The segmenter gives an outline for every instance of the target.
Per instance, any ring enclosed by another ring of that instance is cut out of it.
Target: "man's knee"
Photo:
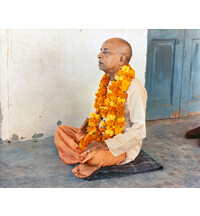
[[[56,132],[57,133],[61,131],[63,131],[63,130],[65,127],[65,125],[61,125],[57,127]]]
[[[61,126],[58,126],[55,132],[54,139],[56,143],[58,138],[58,141],[60,137],[62,133],[62,132],[64,129],[64,125],[59,125]]]
[[[100,166],[104,167],[105,166],[109,166],[116,165],[120,163],[125,159],[126,155],[126,153],[120,155],[116,157],[114,157],[112,153],[108,150],[101,150],[99,151],[95,154],[94,155],[91,159],[86,162],[90,165]]]
[[[107,156],[108,158],[108,150],[100,150],[96,153],[92,153],[94,154],[92,158],[87,161],[88,164],[94,166],[102,166],[102,163],[103,165],[106,159]]]

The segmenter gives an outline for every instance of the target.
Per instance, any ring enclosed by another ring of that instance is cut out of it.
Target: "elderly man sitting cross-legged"
[[[62,161],[67,164],[74,164],[79,163],[72,171],[74,175],[80,178],[85,178],[89,176],[98,169],[105,166],[109,166],[127,163],[135,159],[141,150],[142,142],[146,135],[145,115],[146,109],[147,93],[145,89],[138,79],[135,78],[135,72],[129,64],[132,54],[132,50],[130,44],[125,40],[118,38],[112,38],[105,41],[102,46],[98,55],[99,63],[99,69],[105,72],[100,82],[96,95],[94,106],[95,112],[91,114],[90,118],[86,120],[80,128],[75,128],[70,126],[64,125],[59,126],[55,134],[55,142],[58,149],[59,155]]]

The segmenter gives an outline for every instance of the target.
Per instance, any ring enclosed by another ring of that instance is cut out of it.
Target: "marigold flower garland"
[[[127,91],[129,87],[131,82],[135,77],[135,72],[129,64],[123,66],[118,72],[113,81],[109,84],[110,79],[108,75],[104,74],[100,82],[99,87],[97,91],[95,100],[94,107],[97,111],[95,113],[91,113],[90,117],[88,121],[87,134],[84,138],[80,140],[79,147],[84,151],[91,142],[96,141],[103,141],[109,138],[111,138],[118,134],[123,133],[123,127],[125,123],[124,112],[124,104],[126,101],[127,95],[126,91]]]

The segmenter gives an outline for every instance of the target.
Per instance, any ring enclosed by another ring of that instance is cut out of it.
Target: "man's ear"
[[[126,55],[125,54],[121,54],[120,56],[120,60],[119,64],[123,66],[125,64],[126,60]]]

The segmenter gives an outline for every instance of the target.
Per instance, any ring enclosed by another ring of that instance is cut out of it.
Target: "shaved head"
[[[105,71],[103,72],[107,73],[111,80],[112,80],[115,74],[120,70],[123,65],[128,65],[132,55],[132,50],[130,45],[126,40],[119,38],[110,38],[103,43],[101,47],[100,52],[97,56],[99,60],[99,69]]]
[[[107,40],[103,43],[107,42],[108,43],[113,43],[115,45],[116,49],[118,52],[118,54],[124,54],[126,57],[126,64],[128,64],[132,56],[132,49],[130,44],[125,40],[121,38],[111,38]]]

